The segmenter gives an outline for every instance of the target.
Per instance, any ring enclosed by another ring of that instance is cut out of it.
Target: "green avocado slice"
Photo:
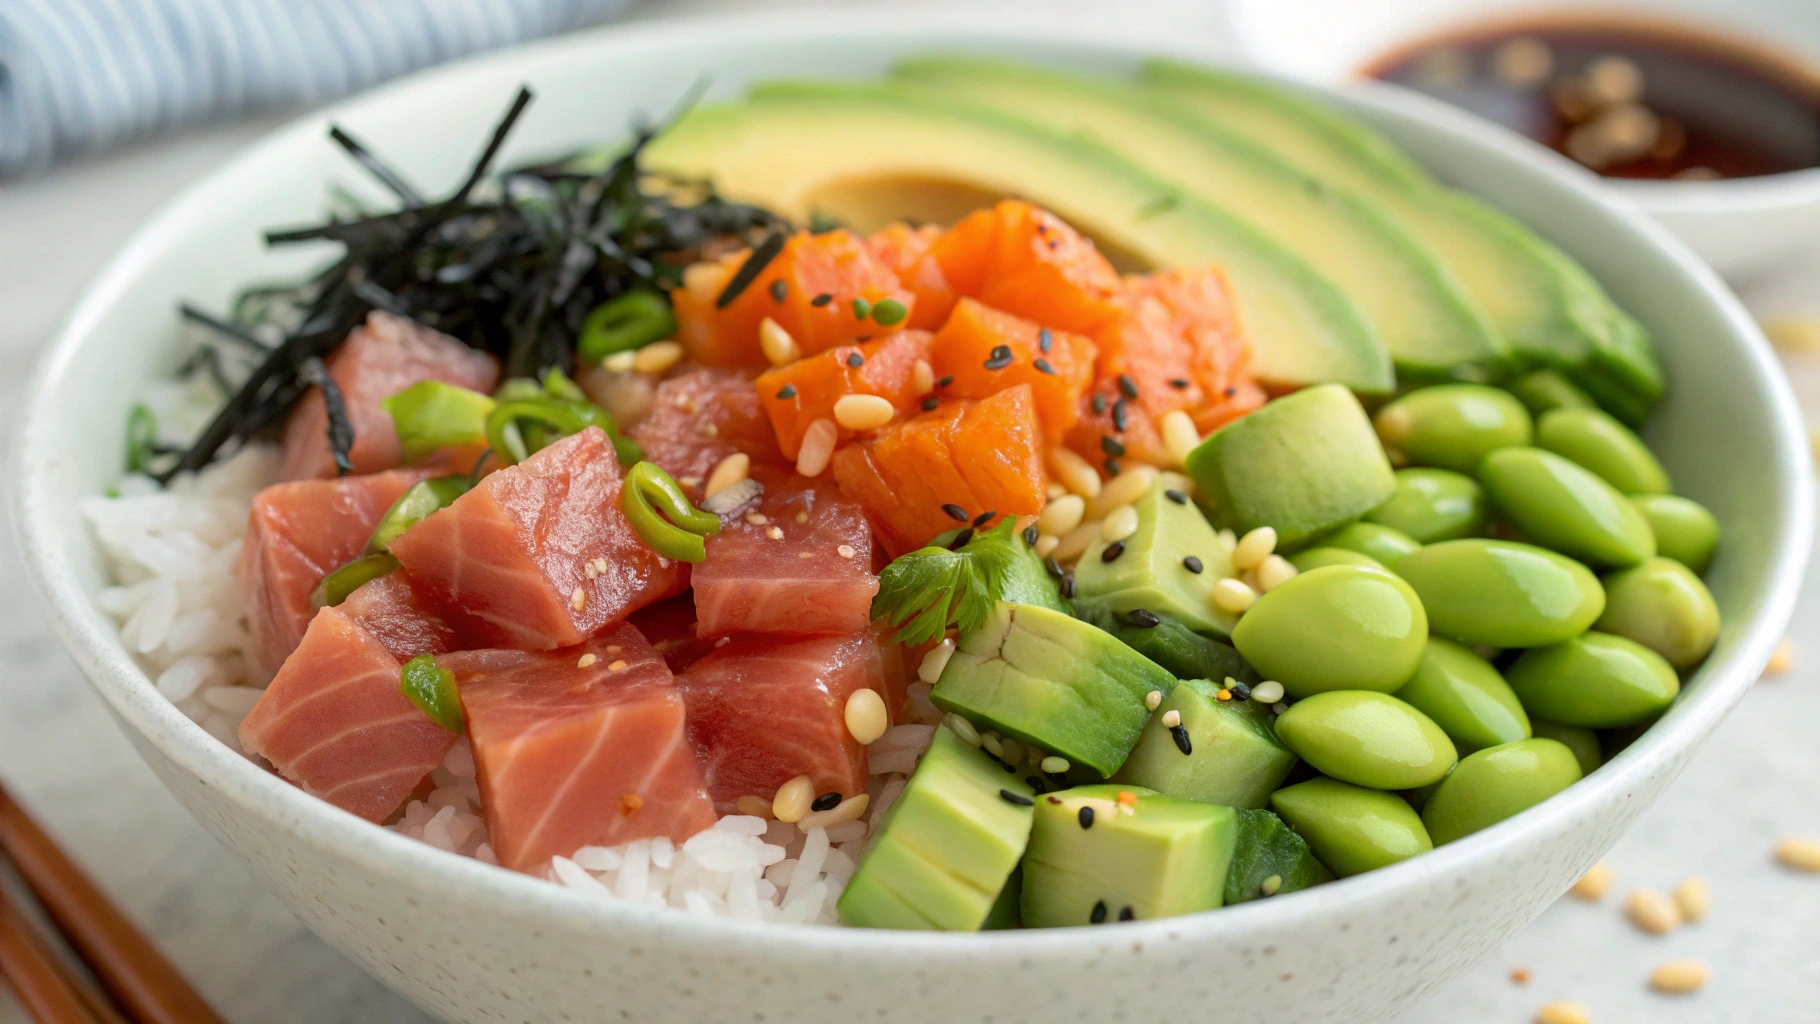
[[[986,108],[935,99],[900,86],[821,83],[775,83],[760,87],[746,102],[698,107],[652,142],[644,153],[649,168],[710,180],[730,198],[759,203],[804,223],[818,211],[867,229],[893,219],[949,220],[994,199],[1015,194],[1056,213],[1118,255],[1147,267],[1221,266],[1230,279],[1253,347],[1252,371],[1263,381],[1284,388],[1331,381],[1368,394],[1386,394],[1394,384],[1391,360],[1378,333],[1347,294],[1294,253],[1249,225],[1197,200],[1094,141],[1046,129]]]
[[[1284,782],[1297,759],[1274,735],[1270,722],[1271,712],[1249,700],[1218,700],[1219,684],[1205,679],[1183,680],[1158,707],[1115,779],[1183,799],[1243,808],[1261,808],[1267,805],[1271,793]],[[1173,729],[1163,723],[1172,710],[1180,719]]]
[[[1103,540],[1093,541],[1075,565],[1075,601],[1096,604],[1116,613],[1129,613],[1139,609],[1168,616],[1202,632],[1220,636],[1228,636],[1237,618],[1212,604],[1213,588],[1219,579],[1235,575],[1229,552],[1211,525],[1185,494],[1186,481],[1174,474],[1162,474],[1132,505],[1137,515],[1137,530],[1120,542],[1117,556],[1108,558],[1109,544]]]

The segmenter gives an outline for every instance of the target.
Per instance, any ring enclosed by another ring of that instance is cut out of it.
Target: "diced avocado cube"
[[[1230,644],[1204,636],[1170,616],[1156,615],[1156,625],[1138,625],[1125,615],[1095,605],[1076,603],[1076,615],[1111,634],[1180,679],[1222,679],[1230,677],[1251,686],[1262,679]]]
[[[1020,908],[1022,888],[1022,869],[1021,864],[1010,876],[995,901],[982,930],[1008,930],[1022,928]]]
[[[1214,520],[1240,534],[1267,525],[1277,530],[1279,551],[1292,552],[1314,538],[1354,520],[1384,502],[1396,489],[1395,475],[1367,414],[1352,393],[1340,385],[1320,385],[1289,394],[1218,430],[1190,453],[1186,469],[1198,486],[1197,496]]]
[[[1248,700],[1216,698],[1221,686],[1204,679],[1182,681],[1157,708],[1117,777],[1118,781],[1146,787],[1172,797],[1234,807],[1257,808],[1266,806],[1271,793],[1282,784],[1297,758],[1275,738],[1268,721],[1271,713]],[[1172,710],[1181,716],[1173,729],[1163,723]]]
[[[1033,791],[1024,781],[1003,772],[997,761],[941,726],[921,762],[885,818],[838,902],[839,915],[846,924],[863,927],[935,930],[978,930],[985,924],[1008,878],[1024,852],[1031,827]]]
[[[1025,927],[1051,927],[1156,919],[1218,908],[1237,839],[1236,813],[1232,808],[1170,798],[1140,787],[1094,784],[1039,797],[1029,849],[1025,857],[1021,912]]]
[[[1177,679],[1109,634],[1073,617],[1037,606],[1000,603],[984,623],[964,634],[930,695],[938,707],[1055,754],[1108,778],[1118,769],[1135,744],[1149,714],[1144,700],[1152,690],[1169,694]]]
[[[1236,618],[1212,604],[1212,593],[1217,580],[1234,575],[1228,550],[1202,514],[1168,476],[1162,475],[1132,506],[1139,522],[1135,532],[1118,543],[1116,551],[1105,540],[1095,540],[1081,556],[1075,568],[1075,594],[1077,601],[1096,604],[1119,614],[1139,609],[1176,618],[1193,629],[1222,636],[1229,634]]]
[[[1334,876],[1314,857],[1305,840],[1294,832],[1274,813],[1267,810],[1237,809],[1238,830],[1233,859],[1225,881],[1224,902],[1228,905],[1304,889],[1333,880]]]

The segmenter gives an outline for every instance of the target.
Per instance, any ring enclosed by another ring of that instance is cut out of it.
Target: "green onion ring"
[[[674,478],[654,463],[642,460],[630,469],[621,489],[619,505],[631,525],[645,543],[660,554],[677,560],[698,563],[705,558],[705,537],[718,533],[721,528],[719,516],[694,508]]]
[[[544,399],[528,399],[501,403],[488,414],[485,427],[486,441],[505,461],[514,464],[524,461],[531,453],[518,422],[522,420],[555,429],[560,435],[576,434],[590,425],[589,418],[580,415],[571,405]]]
[[[459,701],[453,672],[436,666],[432,655],[426,653],[412,658],[402,666],[400,677],[400,692],[440,726],[458,735],[465,731],[465,721]]]
[[[614,353],[636,349],[671,336],[677,330],[677,321],[668,299],[654,291],[638,288],[601,305],[590,312],[582,327],[578,341],[578,350],[581,361],[596,364]]]
[[[313,609],[338,606],[355,590],[366,583],[384,576],[400,567],[397,559],[389,553],[364,554],[341,566],[324,577],[312,591],[310,597]]]

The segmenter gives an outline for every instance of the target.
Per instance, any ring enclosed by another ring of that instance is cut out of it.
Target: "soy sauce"
[[[1405,46],[1374,60],[1362,73],[1424,92],[1516,130],[1610,177],[1702,179],[1763,176],[1820,166],[1820,71],[1777,48],[1708,29],[1636,15],[1563,15],[1468,28]]]

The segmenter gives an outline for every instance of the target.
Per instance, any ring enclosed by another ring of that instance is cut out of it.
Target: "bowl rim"
[[[1106,934],[1090,928],[1044,929],[964,935],[818,927],[780,928],[773,924],[697,916],[587,897],[556,884],[459,857],[378,827],[306,794],[215,740],[161,695],[119,642],[116,627],[82,589],[52,525],[69,510],[55,506],[48,483],[60,441],[43,427],[51,384],[80,370],[82,349],[103,313],[160,255],[166,239],[183,235],[190,216],[259,162],[320,137],[328,122],[437,88],[441,82],[535,63],[543,56],[571,51],[672,47],[685,52],[709,33],[761,45],[921,31],[974,45],[993,38],[1085,47],[1122,59],[1154,55],[1240,66],[1244,61],[1191,40],[1161,39],[1117,22],[1081,19],[1036,27],[1014,12],[936,10],[908,12],[810,10],[687,18],[610,26],[512,48],[420,72],[290,121],[196,182],[143,223],[79,293],[37,365],[15,420],[9,509],[25,564],[65,647],[117,717],[171,762],[301,845],[409,887],[435,886],[502,913],[531,915],[582,930],[638,929],[650,937],[730,950],[760,943],[780,957],[824,957],[837,952],[853,961],[903,955],[1014,958],[1056,950],[1084,952],[1104,944]],[[1519,815],[1420,857],[1326,886],[1208,913],[1126,925],[1119,937],[1140,941],[1240,934],[1257,924],[1298,924],[1409,891],[1489,857],[1521,834],[1588,815],[1691,752],[1750,686],[1780,640],[1796,598],[1808,554],[1813,503],[1801,416],[1769,346],[1739,302],[1690,251],[1629,204],[1614,201],[1585,177],[1532,151],[1530,145],[1466,114],[1382,88],[1327,88],[1246,67],[1250,73],[1428,122],[1460,144],[1485,150],[1550,186],[1611,209],[1642,247],[1667,256],[1688,284],[1716,306],[1739,343],[1740,363],[1771,396],[1778,466],[1787,481],[1777,498],[1782,523],[1770,546],[1780,556],[1762,587],[1761,612],[1736,638],[1726,662],[1702,668],[1703,681],[1641,738],[1587,779]]]

